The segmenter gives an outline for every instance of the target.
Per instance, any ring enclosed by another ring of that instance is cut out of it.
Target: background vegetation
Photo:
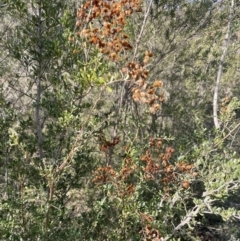
[[[0,239],[12,241],[84,240],[88,241],[133,240],[171,241],[184,240],[240,240],[239,224],[240,220],[240,148],[239,54],[240,27],[239,16],[239,2],[235,0],[158,1],[122,0],[67,0],[5,0],[0,3],[0,187]]]

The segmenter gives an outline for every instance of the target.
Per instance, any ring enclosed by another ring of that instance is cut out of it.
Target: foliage
[[[119,0],[63,1],[42,0],[38,1],[6,0],[1,10],[0,67],[1,84],[0,103],[0,165],[0,183],[2,191],[0,197],[0,237],[4,240],[147,240],[233,240],[239,238],[237,223],[239,219],[239,124],[238,114],[240,106],[237,96],[238,90],[235,83],[238,78],[238,58],[231,53],[238,53],[238,29],[237,8],[233,20],[232,35],[224,67],[219,107],[221,129],[214,130],[211,114],[212,94],[221,52],[222,41],[225,31],[225,20],[228,15],[228,6],[226,1],[158,1]]]

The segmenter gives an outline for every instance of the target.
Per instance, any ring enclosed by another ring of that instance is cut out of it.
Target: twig
[[[218,193],[222,189],[231,184],[238,184],[238,182],[235,182],[231,180],[232,181],[228,181],[230,182],[225,183],[216,189],[214,190],[212,190],[208,192],[204,192],[202,196],[204,199],[204,197],[207,198],[209,196],[215,194],[213,193]],[[233,187],[235,187],[234,185]]]
[[[225,137],[222,139],[224,140],[229,137],[232,133],[234,131],[239,127],[240,127],[240,123],[238,123]]]
[[[148,4],[148,7],[145,15],[144,18],[140,32],[138,37],[136,41],[135,49],[134,50],[133,59],[135,59],[136,55],[140,42],[141,38],[143,34],[143,33],[146,23],[149,13],[153,0],[150,0]]]

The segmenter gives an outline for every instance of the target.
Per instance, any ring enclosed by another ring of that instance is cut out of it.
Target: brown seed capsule
[[[185,180],[183,180],[182,183],[182,187],[186,189],[188,189],[190,185],[189,181]]]

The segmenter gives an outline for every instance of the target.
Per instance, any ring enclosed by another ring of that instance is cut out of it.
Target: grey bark
[[[218,70],[215,88],[214,90],[213,103],[213,117],[215,128],[218,129],[220,128],[220,124],[218,116],[218,97],[220,82],[221,77],[225,58],[227,52],[228,44],[230,36],[231,22],[232,22],[234,7],[234,0],[231,0],[231,4],[230,9],[228,21],[226,34],[225,37],[223,44],[223,50],[219,65]]]
[[[37,48],[39,57],[38,58],[38,75],[36,79],[37,90],[36,99],[36,107],[35,111],[36,125],[37,130],[38,146],[39,157],[42,162],[43,156],[43,137],[41,123],[41,102],[42,82],[43,66],[42,61],[43,61],[42,57],[43,53],[42,32],[43,30],[42,21],[42,10],[41,1],[39,2],[38,11],[38,24],[37,29],[38,33],[38,43]]]

